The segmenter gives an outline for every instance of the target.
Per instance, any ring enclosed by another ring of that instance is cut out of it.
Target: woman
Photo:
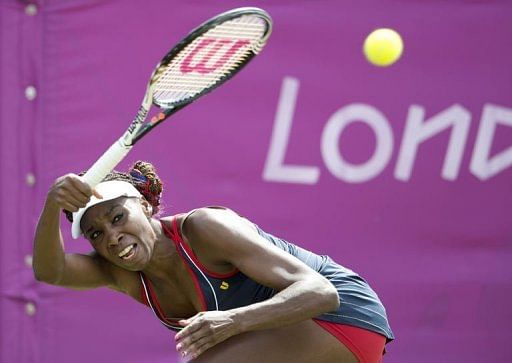
[[[239,359],[248,362],[380,362],[385,343],[393,339],[384,308],[367,283],[355,273],[335,263],[328,256],[319,256],[264,232],[259,227],[228,209],[220,207],[208,207],[169,217],[157,218],[162,185],[151,163],[137,162],[129,174],[114,172],[92,190],[78,175],[69,174],[58,179],[50,189],[36,231],[34,247],[34,274],[39,281],[70,288],[89,289],[105,286],[126,294],[150,307],[165,326],[175,331],[176,347],[181,354],[197,362],[233,362]],[[73,238],[82,235],[90,241],[94,250],[90,255],[66,254],[60,231],[59,215],[62,208],[72,223]]]

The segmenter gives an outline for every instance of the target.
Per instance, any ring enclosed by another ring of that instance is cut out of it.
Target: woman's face
[[[81,228],[85,236],[90,242],[94,249],[103,257],[114,264],[127,270],[136,271],[143,270],[150,260],[153,252],[156,236],[151,224],[149,204],[145,200],[131,197],[121,197],[98,204],[88,209],[81,219]]]

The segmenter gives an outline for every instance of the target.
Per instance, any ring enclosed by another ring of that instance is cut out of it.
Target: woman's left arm
[[[271,244],[258,234],[254,226],[231,211],[223,210],[202,209],[193,213],[184,225],[184,233],[193,244],[195,250],[201,256],[207,256],[207,260],[211,263],[223,264],[228,263],[236,267],[247,276],[261,284],[279,291],[271,298],[265,301],[226,311],[202,312],[180,323],[186,327],[176,335],[178,350],[194,357],[212,346],[234,335],[255,330],[275,328],[291,324],[314,317],[326,312],[336,310],[340,304],[337,290],[328,280],[293,256]]]

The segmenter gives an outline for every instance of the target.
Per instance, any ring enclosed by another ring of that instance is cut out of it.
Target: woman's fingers
[[[103,199],[103,197],[94,187],[92,190],[93,195],[97,198],[99,199]]]
[[[91,195],[97,195],[97,197],[101,197],[98,193],[92,190],[92,188],[77,175],[73,174],[68,174],[57,179],[47,195],[51,198],[62,208],[75,213],[79,208],[83,208],[89,202]]]
[[[71,185],[76,191],[81,193],[82,194],[87,197],[89,197],[94,194],[93,193],[93,189],[80,177],[73,174],[69,176],[70,187]]]
[[[67,202],[62,202],[64,203],[60,203],[61,208],[70,212],[77,212],[79,209],[80,208],[75,205]]]
[[[196,315],[191,318],[179,321],[179,324],[186,327],[175,336],[177,343],[176,349],[184,355],[195,358],[208,349],[225,340],[235,334],[236,330],[229,312],[219,311],[212,311],[208,312],[203,312]]]
[[[196,357],[210,347],[214,345],[214,336],[204,327],[188,335],[184,338],[180,340],[176,347],[177,351],[181,353],[183,357],[184,355],[188,356],[192,358]]]
[[[186,327],[180,331],[180,332],[176,334],[175,339],[176,341],[180,341],[188,337],[201,328],[201,325],[203,321],[200,315],[198,314],[186,320],[181,320],[180,319],[179,324]]]
[[[178,350],[184,358],[186,356],[193,359],[196,358],[205,351],[214,345],[215,345],[210,337],[204,336],[199,339],[195,341],[191,344],[185,347],[180,350]]]
[[[70,199],[75,200],[80,203],[86,204],[90,200],[90,196],[85,194],[71,185],[67,185],[62,188],[63,190]]]
[[[185,328],[175,335],[175,339],[178,343],[177,344],[176,349],[184,355],[190,355],[190,347],[194,345],[197,342],[205,339],[207,329],[202,329],[204,324],[202,317],[202,312],[188,319],[178,321],[180,325],[185,326]]]
[[[92,196],[93,194],[96,198],[100,199],[103,199],[103,197],[96,189],[92,187],[81,177],[76,176],[76,177],[71,178],[71,181],[76,188],[83,194],[88,197]]]

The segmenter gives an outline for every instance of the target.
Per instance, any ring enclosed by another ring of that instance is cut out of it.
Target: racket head
[[[165,55],[152,74],[149,86],[153,104],[163,109],[172,109],[191,102],[221,85],[237,73],[265,46],[272,29],[272,21],[268,13],[258,8],[246,7],[231,10],[216,16],[202,24],[191,32]]]

